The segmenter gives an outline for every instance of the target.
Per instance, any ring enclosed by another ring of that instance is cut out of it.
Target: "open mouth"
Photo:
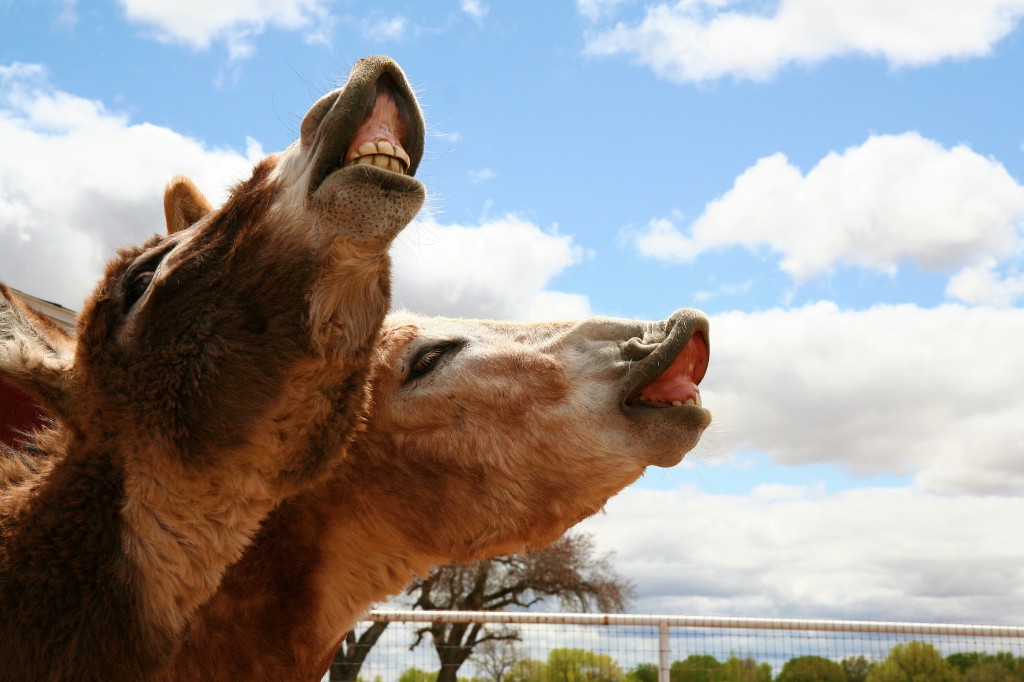
[[[309,186],[310,193],[314,193],[330,175],[338,171],[355,166],[364,166],[400,175],[413,176],[422,156],[424,141],[424,124],[413,94],[398,66],[389,60],[363,60],[354,69],[347,85],[323,106],[327,109],[320,122],[316,134],[317,149]]]
[[[701,407],[699,384],[707,371],[709,359],[708,325],[704,316],[687,315],[685,311],[669,320],[670,330],[667,337],[645,358],[632,367],[628,375],[623,405],[627,408],[656,409],[684,408],[688,406]]]
[[[401,113],[409,109],[386,73],[376,84],[367,103],[365,117],[356,131],[342,160],[341,166],[370,165],[397,173],[408,174],[412,160],[403,146],[403,137],[408,145],[408,131],[411,127],[410,117]]]

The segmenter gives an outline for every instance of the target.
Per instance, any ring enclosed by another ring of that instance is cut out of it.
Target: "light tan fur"
[[[664,373],[678,356],[693,359],[692,382],[701,380],[706,366],[707,321],[697,312],[683,310],[664,322],[638,322],[607,318],[533,325],[395,315],[387,322],[374,357],[373,401],[366,430],[355,438],[348,457],[328,481],[288,501],[271,514],[242,560],[230,569],[217,595],[196,614],[184,646],[162,680],[319,680],[346,631],[372,604],[401,590],[415,575],[423,575],[438,564],[487,557],[547,545],[578,521],[600,510],[610,496],[636,480],[648,465],[672,466],[694,446],[711,417],[700,405],[665,408],[638,406],[632,396]],[[410,379],[410,372],[433,350],[445,348],[430,371]]]

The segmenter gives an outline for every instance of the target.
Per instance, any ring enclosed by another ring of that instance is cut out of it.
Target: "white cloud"
[[[467,14],[477,20],[482,20],[489,12],[490,8],[486,3],[479,0],[462,0],[460,5],[462,10]]]
[[[1024,13],[1024,0],[928,0],[892,0],[888,2],[841,2],[837,0],[780,0],[769,13],[762,10],[765,3],[730,0],[680,0],[674,4],[663,2],[647,6],[639,22],[621,22],[587,36],[586,52],[592,55],[626,55],[655,71],[660,76],[677,82],[704,81],[729,76],[763,81],[791,64],[811,64],[850,54],[882,57],[895,66],[920,66],[948,59],[962,59],[989,54],[995,44],[1013,30]],[[586,18],[596,19],[616,4],[607,0],[578,0],[578,8]]]
[[[575,319],[592,315],[587,296],[548,289],[553,278],[582,260],[583,253],[570,236],[551,233],[516,215],[508,215],[469,226],[454,224],[445,225],[431,221],[415,223],[400,234],[393,251],[394,305],[429,314],[483,318],[527,320]]]
[[[186,45],[195,49],[206,49],[215,41],[224,41],[233,60],[250,56],[253,50],[252,40],[269,28],[306,31],[308,41],[323,42],[334,20],[326,8],[326,0],[219,0],[215,2],[200,0],[177,0],[171,3],[164,0],[119,0],[128,20],[152,27],[158,40]]]
[[[1024,512],[1024,497],[941,496],[912,489],[864,489],[823,496],[820,490],[774,489],[778,494],[736,496],[711,494],[688,485],[673,491],[629,488],[607,504],[607,513],[584,522],[583,528],[593,533],[601,551],[615,550],[615,568],[639,585],[635,612],[1008,624],[1018,625],[1024,606],[1024,545],[1015,541]]]
[[[726,296],[730,297],[743,295],[748,293],[753,289],[755,282],[752,278],[741,282],[732,282],[719,285],[716,289],[695,291],[693,298],[696,303],[705,303],[721,296]]]
[[[716,417],[713,435],[717,447],[727,452],[758,451],[769,453],[775,462],[788,465],[834,463],[860,476],[882,473],[911,476],[919,488],[951,494],[1024,494],[1024,391],[1020,391],[1020,377],[1024,376],[1024,356],[1012,339],[1024,339],[1024,309],[974,308],[951,304],[928,310],[913,305],[877,306],[861,311],[845,311],[828,302],[793,309],[726,313],[711,318],[711,365],[702,386],[703,400]]]
[[[72,27],[76,25],[78,20],[78,16],[76,10],[77,0],[58,0],[58,4],[61,8],[58,17],[58,23],[62,25]]]
[[[408,25],[407,18],[400,16],[384,18],[378,17],[360,21],[361,30],[367,40],[385,41],[394,41],[401,40],[405,35]]]
[[[629,0],[576,0],[577,8],[580,14],[590,21],[595,21],[612,15],[617,10],[618,6]]]
[[[1000,275],[996,259],[987,259],[975,266],[965,268],[949,280],[946,291],[950,297],[972,304],[984,304],[1008,308],[1024,297],[1024,275],[1015,273]]]
[[[0,237],[6,246],[0,252],[0,276],[11,285],[77,310],[116,247],[139,241],[163,229],[162,188],[175,173],[188,174],[216,201],[223,199],[223,188],[249,174],[252,163],[264,153],[252,139],[245,155],[232,150],[206,148],[201,142],[149,123],[131,123],[126,115],[110,111],[101,103],[56,90],[49,85],[44,66],[15,64],[0,67],[0,139],[4,139],[4,152],[0,157]]]
[[[948,149],[913,132],[900,135],[872,136],[863,145],[828,155],[805,175],[780,153],[760,159],[737,178],[732,189],[706,206],[704,213],[686,230],[679,228],[679,214],[653,220],[644,229],[631,236],[642,254],[670,261],[688,261],[711,249],[737,245],[752,249],[766,247],[781,256],[780,267],[798,282],[826,273],[838,265],[851,265],[895,274],[900,261],[910,261],[928,270],[953,270],[1020,255],[1024,223],[1024,189],[997,161],[981,156],[963,145]]]
[[[469,172],[469,179],[472,184],[477,184],[495,178],[497,174],[489,168],[486,167],[479,170]]]

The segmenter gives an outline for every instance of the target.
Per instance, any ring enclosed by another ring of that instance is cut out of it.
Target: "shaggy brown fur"
[[[209,205],[185,180],[174,183],[168,192],[170,234],[117,254],[81,313],[75,340],[47,324],[0,285],[0,375],[25,389],[57,418],[57,427],[42,432],[24,452],[5,452],[0,460],[0,680],[148,680],[172,654],[192,613],[216,590],[225,569],[240,556],[262,518],[283,499],[321,480],[340,458],[363,419],[370,355],[389,302],[389,244],[423,204],[423,185],[407,175],[369,166],[340,167],[348,149],[360,143],[362,116],[383,96],[402,129],[388,135],[410,151],[409,173],[416,168],[424,128],[412,94],[398,66],[384,57],[360,61],[347,86],[321,99],[304,118],[300,140],[288,150],[257,165],[251,178],[237,186],[224,206],[202,217]]]
[[[282,504],[264,523],[254,544],[227,574],[218,593],[195,615],[183,647],[161,679],[169,681],[288,680],[315,682],[320,679],[345,633],[367,609],[440,563],[476,559],[544,545],[602,507],[608,498],[639,477],[648,464],[673,465],[695,444],[711,417],[699,404],[670,407],[646,405],[646,385],[672,381],[676,399],[700,401],[696,386],[707,367],[707,321],[696,311],[680,311],[667,322],[646,323],[600,318],[577,323],[525,325],[423,318],[390,319],[374,359],[373,400],[367,429],[355,438],[349,456],[327,482]]]

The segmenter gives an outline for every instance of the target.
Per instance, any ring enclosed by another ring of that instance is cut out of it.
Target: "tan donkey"
[[[665,322],[642,322],[605,318],[553,324],[518,324],[404,316],[388,318],[374,359],[373,400],[367,429],[356,436],[348,457],[328,480],[283,504],[265,521],[255,543],[226,575],[219,591],[192,620],[185,644],[162,679],[182,681],[274,680],[315,682],[321,678],[345,634],[371,605],[401,590],[416,575],[424,575],[437,564],[482,558],[546,545],[582,519],[597,512],[610,497],[637,479],[649,465],[673,466],[695,445],[712,418],[701,405],[698,386],[708,366],[708,320],[696,310],[680,310]]]
[[[239,557],[262,519],[276,504],[326,476],[364,418],[368,367],[390,296],[388,246],[422,206],[424,188],[413,176],[423,151],[423,124],[413,95],[399,67],[384,57],[359,61],[345,87],[319,99],[302,120],[300,139],[286,151],[262,161],[215,212],[184,179],[172,185],[167,198],[181,216],[168,235],[118,253],[83,309],[73,341],[0,288],[0,375],[31,393],[58,421],[20,452],[5,451],[0,459],[0,680],[147,680],[168,661],[194,611],[215,592],[226,568]]]

